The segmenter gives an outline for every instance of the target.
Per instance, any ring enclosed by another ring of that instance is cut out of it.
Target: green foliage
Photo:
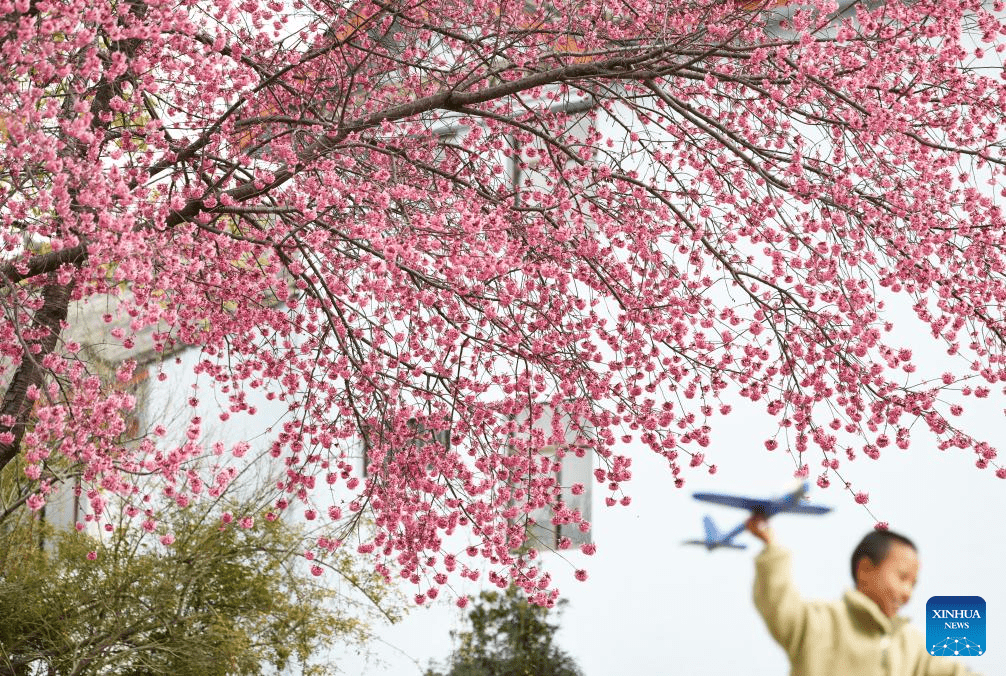
[[[469,613],[470,630],[451,633],[459,645],[449,659],[446,674],[429,668],[424,676],[580,676],[581,672],[573,659],[554,643],[554,634],[559,626],[549,620],[553,610],[528,603],[516,587],[511,586],[503,593],[492,591],[483,591]]]
[[[334,638],[357,642],[365,638],[367,627],[360,617],[367,609],[351,609],[340,584],[351,587],[366,604],[383,602],[386,590],[377,576],[358,572],[349,556],[328,558],[329,575],[313,577],[298,552],[303,551],[304,533],[280,522],[257,519],[254,528],[224,527],[206,511],[178,510],[162,522],[177,538],[169,547],[133,522],[98,539],[72,531],[53,534],[39,517],[26,509],[0,525],[0,675],[84,674],[204,676],[259,674],[269,667],[293,669],[298,673],[330,673],[314,660]]]

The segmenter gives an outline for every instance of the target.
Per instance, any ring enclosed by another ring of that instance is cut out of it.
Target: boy
[[[777,544],[764,516],[754,515],[747,522],[747,529],[766,544],[756,559],[754,601],[771,634],[787,653],[791,664],[791,676],[964,676],[970,673],[963,665],[946,658],[929,656],[922,635],[908,624],[908,619],[897,615],[898,610],[909,600],[918,575],[919,561],[914,544],[905,537],[889,531],[874,531],[862,539],[852,556],[852,573],[856,588],[847,592],[840,602],[807,602],[800,597],[791,576],[789,552]]]

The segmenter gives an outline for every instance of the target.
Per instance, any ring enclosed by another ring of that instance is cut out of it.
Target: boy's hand
[[[758,514],[752,514],[745,524],[748,531],[749,531],[761,540],[767,545],[774,543],[774,535],[768,524],[768,520],[764,515]]]

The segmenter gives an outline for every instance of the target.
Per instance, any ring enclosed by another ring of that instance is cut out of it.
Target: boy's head
[[[877,530],[866,535],[855,549],[852,556],[852,574],[858,590],[875,602],[888,617],[894,617],[898,611],[910,598],[918,576],[919,562],[915,545],[907,538],[894,532]]]

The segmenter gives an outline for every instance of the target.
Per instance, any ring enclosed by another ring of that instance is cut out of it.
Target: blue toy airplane
[[[753,514],[759,514],[768,518],[783,512],[799,514],[822,514],[832,511],[830,507],[809,504],[804,500],[810,484],[804,483],[793,492],[774,499],[761,499],[714,493],[696,493],[693,497],[698,500],[749,510]],[[691,540],[684,543],[705,546],[709,551],[722,547],[743,549],[746,545],[736,544],[731,540],[745,530],[746,522],[742,522],[728,532],[719,532],[711,517],[707,515],[703,520],[706,535],[705,540]]]

